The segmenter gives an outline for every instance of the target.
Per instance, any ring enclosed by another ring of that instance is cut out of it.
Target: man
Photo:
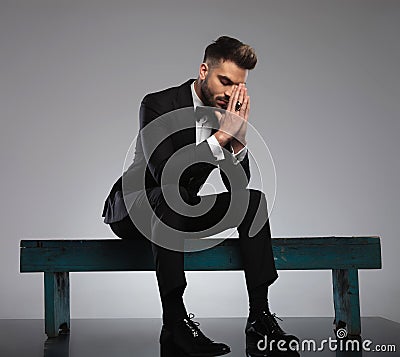
[[[180,86],[146,95],[141,104],[140,113],[140,133],[136,145],[134,162],[114,185],[104,205],[103,218],[117,236],[127,239],[137,239],[143,235],[151,240],[163,312],[163,325],[160,338],[161,355],[214,356],[222,355],[230,352],[228,345],[211,341],[200,330],[192,315],[187,313],[183,301],[183,294],[186,287],[182,238],[199,233],[210,234],[237,226],[249,300],[249,315],[245,331],[248,354],[262,356],[266,353],[257,348],[257,343],[264,338],[289,341],[297,338],[282,331],[268,306],[268,288],[278,277],[274,263],[266,199],[262,192],[246,188],[250,177],[249,161],[246,143],[246,131],[250,108],[250,98],[245,84],[249,71],[255,67],[258,58],[252,48],[236,39],[222,36],[206,48],[197,79],[190,80]],[[222,179],[228,191],[202,198],[197,195],[212,170],[220,166]],[[205,202],[209,202],[210,196],[213,200],[208,210],[200,214],[192,213]],[[195,107],[192,117],[179,109]],[[200,114],[204,106],[215,108],[212,113]],[[180,210],[174,209],[179,206],[178,198],[184,202]],[[249,234],[255,224],[255,234]],[[206,126],[207,121],[214,124]],[[179,177],[173,175],[179,171]]]

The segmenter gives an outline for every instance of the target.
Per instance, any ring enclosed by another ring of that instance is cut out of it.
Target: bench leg
[[[333,294],[335,314],[335,321],[336,329],[346,327],[348,335],[353,336],[360,336],[361,332],[360,310],[359,297],[358,269],[333,269],[332,272],[333,290]]]
[[[70,304],[69,281],[69,272],[61,272],[49,273],[45,272],[44,275],[45,303],[45,331],[48,337],[57,337],[61,329],[64,333],[69,331],[70,325]]]

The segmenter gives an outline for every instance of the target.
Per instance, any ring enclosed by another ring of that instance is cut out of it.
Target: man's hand
[[[233,96],[234,97],[232,101],[234,108],[238,100],[242,105],[239,112],[235,112],[242,118],[242,125],[236,135],[232,138],[231,143],[232,148],[235,154],[242,149],[246,144],[246,140],[247,124],[249,115],[250,105],[250,98],[247,94],[247,89],[244,84],[240,84],[237,88],[236,92],[232,93],[230,100]]]
[[[217,116],[220,124],[220,128],[218,132],[214,134],[221,146],[225,146],[229,141],[235,154],[239,151],[247,144],[245,139],[247,128],[247,123],[249,115],[250,105],[250,98],[247,94],[247,89],[244,84],[239,84],[238,86],[234,86],[226,111],[223,115],[218,112]],[[235,111],[237,102],[243,103],[242,104],[239,111]]]

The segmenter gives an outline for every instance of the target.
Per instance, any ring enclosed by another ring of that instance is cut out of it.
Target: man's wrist
[[[214,135],[221,147],[225,147],[228,142],[230,141],[231,137],[226,133],[222,131],[217,131]]]
[[[246,145],[246,141],[244,140],[240,141],[236,139],[233,139],[231,142],[231,146],[234,154],[235,154],[242,150]]]

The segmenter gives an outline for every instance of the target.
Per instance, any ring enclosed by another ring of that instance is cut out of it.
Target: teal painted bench
[[[91,240],[58,240],[20,240],[20,272],[44,272],[45,308],[45,331],[48,337],[54,337],[70,329],[70,309],[69,272],[108,271],[149,271],[154,270],[153,258],[150,244],[146,241],[127,241],[119,239]],[[359,336],[361,332],[358,269],[381,269],[380,237],[314,237],[312,238],[272,238],[276,266],[278,270],[332,270],[333,296],[336,328],[346,328],[349,335]],[[237,238],[229,238],[214,247],[204,251],[185,253],[185,271],[242,270],[242,266]]]

